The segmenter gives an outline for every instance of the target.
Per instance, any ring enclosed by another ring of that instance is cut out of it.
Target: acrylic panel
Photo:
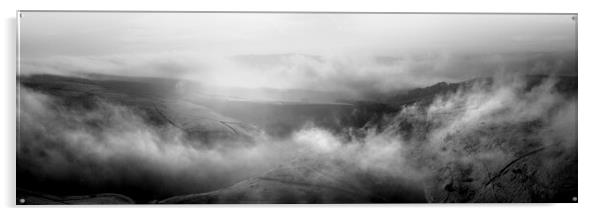
[[[403,13],[250,12],[19,11],[18,34],[16,192],[16,204],[166,204],[389,203],[440,203],[577,202],[577,14]]]

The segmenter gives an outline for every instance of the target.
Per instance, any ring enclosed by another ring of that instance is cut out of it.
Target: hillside
[[[205,92],[183,92],[177,80],[150,78],[128,78],[108,77],[80,78],[43,75],[18,77],[22,90],[27,96],[21,104],[27,110],[36,110],[27,99],[29,94],[43,95],[49,114],[42,114],[52,126],[43,119],[21,123],[17,168],[19,197],[26,197],[30,204],[73,203],[295,203],[446,202],[571,202],[577,191],[576,133],[574,128],[577,85],[577,77],[526,76],[514,85],[491,78],[476,79],[459,83],[442,83],[390,95],[377,102],[340,100],[331,102],[306,100],[261,99],[218,95],[207,96]],[[85,169],[107,166],[104,161],[91,161],[90,156],[82,156],[69,145],[48,151],[45,146],[71,141],[72,137],[50,137],[54,126],[58,132],[69,130],[91,137],[71,144],[76,146],[93,139],[91,149],[96,145],[117,145],[125,156],[113,161],[118,169],[104,180],[80,181],[66,181],[63,176],[39,176],[40,162],[63,153],[82,170],[68,171],[68,176],[90,175]],[[149,138],[139,139],[153,144],[139,143],[129,136],[133,133],[149,134]],[[108,144],[114,137],[126,136],[125,143]],[[122,200],[123,195],[85,195],[109,193],[129,195],[133,200]],[[123,168],[122,162],[136,165],[131,169]],[[181,160],[192,165],[183,168]],[[162,185],[162,190],[149,190]],[[89,164],[81,168],[79,163]]]

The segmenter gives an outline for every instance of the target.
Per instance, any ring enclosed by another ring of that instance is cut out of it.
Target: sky
[[[288,88],[308,88],[311,83],[318,83],[320,87],[332,84],[331,90],[345,91],[365,86],[378,91],[424,85],[438,81],[458,81],[480,75],[487,75],[519,65],[529,65],[531,71],[536,67],[554,71],[576,58],[576,15],[426,14],[328,14],[224,13],[134,13],[24,12],[20,22],[20,45],[22,73],[59,73],[64,74],[84,72],[144,76],[174,76],[205,80],[229,86]],[[264,56],[260,62],[239,62],[232,56]],[[374,57],[390,57],[401,60],[389,65],[374,61]],[[267,68],[256,66],[266,62],[270,64]],[[551,57],[541,57],[542,53],[551,53]]]

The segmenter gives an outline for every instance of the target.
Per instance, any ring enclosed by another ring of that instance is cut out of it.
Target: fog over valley
[[[577,95],[576,15],[428,14],[134,13],[26,12],[20,21],[21,31],[18,83],[17,199],[24,199],[23,204],[125,204],[142,203],[165,204],[234,203],[416,203],[475,202],[575,202],[577,195]]]

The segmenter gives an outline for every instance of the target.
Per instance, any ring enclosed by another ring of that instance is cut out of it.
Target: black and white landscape
[[[577,16],[569,14],[382,14],[275,13],[185,13],[23,12],[20,21],[20,45],[17,112],[17,204],[135,204],[268,203],[436,203],[577,202]]]

